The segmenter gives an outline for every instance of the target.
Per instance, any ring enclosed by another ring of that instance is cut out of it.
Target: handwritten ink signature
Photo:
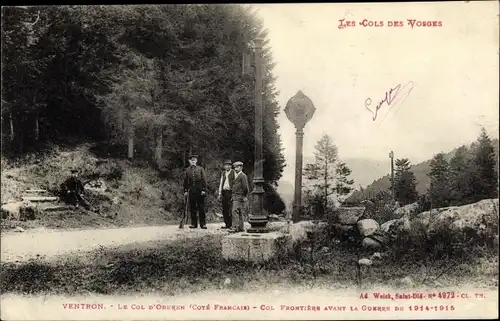
[[[403,87],[399,84],[385,93],[385,98],[376,105],[375,112],[368,107],[372,105],[372,99],[368,97],[365,101],[365,108],[372,113],[372,119],[374,122],[377,118],[378,112],[385,102],[389,107],[397,97],[402,93],[403,95],[406,94],[405,96],[399,96],[406,98],[414,87],[414,82],[410,81],[405,85]]]

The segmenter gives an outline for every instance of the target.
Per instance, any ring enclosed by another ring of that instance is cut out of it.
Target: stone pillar
[[[301,202],[302,190],[302,170],[303,148],[303,136],[304,134],[303,129],[308,121],[311,119],[315,112],[315,108],[311,100],[299,90],[296,95],[289,100],[285,108],[285,112],[289,120],[295,125],[296,131],[296,157],[295,180],[294,202],[292,218],[294,223],[298,222],[300,219],[301,210],[302,206]]]
[[[296,151],[295,180],[294,201],[292,218],[293,222],[297,222],[300,220],[300,216],[302,212],[302,206],[301,202],[302,198],[302,178],[303,156],[303,137],[304,133],[302,128],[298,128],[296,131]]]

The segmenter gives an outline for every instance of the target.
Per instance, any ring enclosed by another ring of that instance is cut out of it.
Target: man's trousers
[[[223,190],[222,193],[222,212],[225,224],[227,228],[231,228],[232,226],[232,191],[230,190]]]
[[[191,217],[191,226],[198,226],[198,220],[197,211],[199,214],[199,222],[201,227],[206,226],[205,204],[205,196],[201,195],[201,191],[193,190],[189,192],[189,201]]]

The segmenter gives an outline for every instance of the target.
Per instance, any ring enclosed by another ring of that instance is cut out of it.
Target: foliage
[[[393,219],[399,218],[395,213],[396,205],[394,201],[390,192],[386,191],[382,191],[378,193],[374,197],[370,199],[373,204],[373,214],[372,218],[378,222],[383,223]]]
[[[416,181],[414,173],[410,170],[411,166],[410,161],[406,158],[401,159],[397,159],[395,162],[395,175],[394,180],[395,188],[395,198],[401,206],[413,203],[417,200],[418,194],[416,190]]]
[[[435,207],[445,207],[449,205],[450,187],[450,169],[444,153],[440,153],[435,155],[430,164],[430,171],[429,175],[431,179],[429,190],[429,194]]]
[[[477,148],[476,148],[473,160],[474,170],[471,171],[473,176],[472,184],[474,191],[475,202],[476,201],[487,198],[493,198],[498,197],[498,180],[495,155],[493,146],[491,140],[483,128],[480,135],[477,140]]]
[[[472,181],[477,179],[475,173],[475,165],[473,165],[478,144],[477,142],[467,146],[462,146],[444,155],[450,166],[450,172],[451,198],[450,205],[456,206],[479,201],[481,196],[475,194],[474,187]],[[431,160],[428,160],[412,166],[410,170],[414,173],[417,183],[417,190],[420,196],[427,194],[430,186],[430,164]],[[381,191],[389,189],[391,185],[390,179],[390,175],[386,175],[371,184],[365,188],[364,194],[372,196]],[[490,157],[495,161],[494,169],[498,174],[498,159],[499,142],[496,138],[491,140],[491,145],[493,148],[493,153]],[[348,197],[347,202],[353,204],[359,203],[363,198],[361,191],[357,190]],[[497,182],[494,191],[490,193],[494,197],[498,197]],[[491,173],[487,176],[491,177]]]
[[[260,35],[266,38],[267,34],[253,9],[249,6],[235,5],[190,4],[185,5],[7,7],[2,8],[2,43],[4,60],[2,66],[2,140],[7,150],[18,153],[26,152],[37,141],[63,143],[93,140],[110,142],[125,149],[131,132],[134,137],[135,157],[151,160],[157,145],[161,142],[164,166],[174,169],[183,166],[186,154],[193,151],[203,156],[203,163],[220,162],[223,157],[244,160],[246,173],[252,174],[254,155],[253,81],[241,76],[241,61],[243,52],[248,50],[250,41]],[[264,178],[271,183],[278,181],[285,165],[282,144],[278,132],[277,118],[279,111],[273,71],[274,66],[268,40],[265,38],[263,51],[264,83],[263,87],[264,127],[263,132]],[[9,138],[12,134],[15,139],[11,144]],[[36,126],[39,136],[33,131]]]
[[[429,197],[433,207],[444,207],[450,205],[456,206],[479,201],[486,198],[494,198],[498,197],[498,187],[495,155],[495,151],[491,140],[483,129],[476,143],[468,149],[465,145],[458,148],[449,163],[443,153],[436,154],[431,162],[431,170],[429,174],[431,180],[431,184],[429,190]]]
[[[325,134],[317,143],[315,147],[315,163],[311,164],[306,164],[304,171],[304,175],[308,181],[312,183],[311,190],[307,192],[306,205],[309,200],[315,209],[316,215],[322,215],[329,207],[329,198],[334,194],[339,201],[344,196],[349,193],[352,189],[353,180],[347,179],[351,172],[347,165],[338,159],[338,150],[329,135]]]
[[[473,202],[473,192],[471,184],[472,174],[469,172],[472,167],[471,151],[465,146],[460,146],[450,161],[450,179],[451,189],[450,196],[452,204],[456,205],[465,202]]]

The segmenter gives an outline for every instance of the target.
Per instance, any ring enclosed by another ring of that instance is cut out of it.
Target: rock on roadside
[[[357,222],[357,227],[360,234],[363,237],[369,236],[376,232],[380,227],[378,223],[375,220],[371,219],[364,219]]]

